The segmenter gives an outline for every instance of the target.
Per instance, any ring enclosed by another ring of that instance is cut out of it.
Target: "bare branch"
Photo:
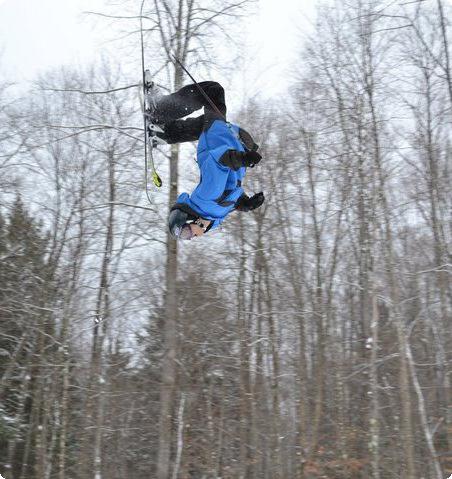
[[[120,87],[112,89],[100,91],[90,91],[79,89],[61,88],[45,87],[41,88],[42,91],[65,92],[71,92],[78,93],[86,95],[90,95],[107,94],[130,89],[134,88],[141,87],[141,84],[134,84],[123,87]]]

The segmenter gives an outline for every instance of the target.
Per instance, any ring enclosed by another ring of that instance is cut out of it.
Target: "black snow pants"
[[[169,95],[164,96],[157,100],[156,109],[153,115],[155,122],[162,126],[164,133],[158,135],[170,144],[175,143],[188,142],[197,140],[203,131],[207,130],[215,120],[220,119],[224,120],[226,116],[226,112],[225,95],[223,87],[218,83],[213,81],[205,81],[198,84],[210,99],[219,111],[215,109],[200,91],[196,84],[186,85],[176,92]],[[204,107],[204,114],[197,117],[193,117],[182,120],[182,118]]]

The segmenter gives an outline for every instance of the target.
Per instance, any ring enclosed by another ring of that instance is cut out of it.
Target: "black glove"
[[[253,167],[259,163],[261,161],[262,157],[258,152],[254,151],[249,151],[244,154],[244,158],[243,160],[244,166],[249,167]]]
[[[236,204],[235,208],[240,211],[247,212],[255,209],[261,206],[264,202],[265,198],[263,192],[259,192],[251,197],[251,198],[244,194],[239,198]]]

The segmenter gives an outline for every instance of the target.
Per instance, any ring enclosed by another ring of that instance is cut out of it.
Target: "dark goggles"
[[[170,231],[174,239],[191,240],[193,236],[192,230],[191,229],[189,225],[189,223],[186,223],[181,226],[176,226],[170,229]]]

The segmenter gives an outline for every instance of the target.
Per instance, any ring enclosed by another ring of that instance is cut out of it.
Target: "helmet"
[[[189,223],[193,223],[197,218],[190,214],[177,207],[173,207],[171,211],[168,219],[168,223],[169,229],[171,236],[175,239],[191,240],[194,235]]]
[[[185,212],[177,208],[171,209],[168,219],[168,225],[171,236],[175,239],[178,239],[183,228],[183,227],[187,222],[190,219],[188,213]]]

